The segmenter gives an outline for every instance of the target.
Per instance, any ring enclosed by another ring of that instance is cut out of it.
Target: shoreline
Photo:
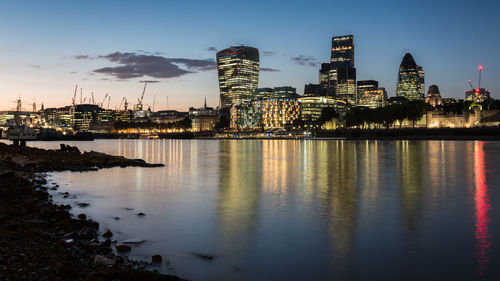
[[[75,147],[61,145],[61,150],[50,150],[28,147],[18,147],[0,143],[0,208],[0,280],[157,280],[184,280],[173,275],[161,274],[155,269],[151,271],[151,267],[162,263],[162,256],[153,256],[151,262],[133,260],[118,254],[125,254],[130,246],[117,244],[113,239],[111,232],[99,233],[99,223],[87,218],[85,214],[80,214],[76,217],[70,214],[71,205],[59,205],[54,203],[48,191],[58,189],[56,182],[49,186],[45,173],[65,171],[93,171],[105,168],[134,166],[139,167],[159,167],[164,165],[147,163],[139,159],[132,159],[95,152],[81,152]]]
[[[266,136],[267,133],[250,131],[244,132],[233,132],[229,131],[219,132],[207,131],[192,133],[194,132],[174,133],[158,133],[159,139],[186,139],[207,140],[222,139],[220,140],[256,139],[269,140],[267,139],[300,140],[458,140],[481,140],[485,141],[492,140],[500,140],[500,127],[474,127],[472,128],[417,128],[365,129],[348,129],[326,130],[312,131],[310,136],[305,136],[303,131],[278,132],[278,134]],[[109,133],[99,134],[93,134],[93,140],[76,138],[68,139],[52,138],[45,138],[33,140],[27,140],[27,142],[34,141],[56,142],[65,141],[89,141],[107,139],[126,139],[139,140],[141,134],[130,134]]]

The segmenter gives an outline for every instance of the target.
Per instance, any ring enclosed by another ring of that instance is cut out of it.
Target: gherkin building
[[[423,100],[425,92],[424,77],[424,72],[421,66],[417,65],[413,57],[410,53],[406,53],[402,61],[399,69],[397,89],[396,88],[396,93],[398,97],[404,97],[410,100]]]

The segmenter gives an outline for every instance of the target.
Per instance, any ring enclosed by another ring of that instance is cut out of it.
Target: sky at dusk
[[[155,110],[167,109],[167,96],[169,109],[184,110],[191,106],[201,106],[206,95],[208,105],[217,106],[219,95],[217,73],[214,66],[216,51],[234,45],[242,44],[259,48],[261,69],[258,87],[294,86],[302,95],[305,83],[316,83],[320,63],[329,61],[332,36],[353,34],[355,41],[355,63],[357,70],[357,80],[378,80],[381,87],[386,87],[389,97],[395,95],[398,67],[407,49],[424,69],[426,89],[433,84],[438,85],[443,97],[463,98],[469,78],[476,87],[478,80],[477,66],[481,63],[484,67],[481,86],[491,90],[493,98],[500,99],[500,2],[496,1],[202,1],[181,0],[174,1],[0,1],[0,110],[15,109],[15,101],[19,96],[25,103],[25,109],[32,108],[27,104],[44,102],[45,107],[70,105],[76,84],[82,88],[84,97],[89,97],[92,91],[99,103],[107,92],[111,97],[111,107],[115,108],[125,96],[133,105],[142,92],[142,81],[150,81],[143,103],[152,106],[155,97]]]

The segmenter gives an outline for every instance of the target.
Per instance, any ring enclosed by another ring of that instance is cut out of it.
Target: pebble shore
[[[61,149],[51,150],[0,144],[0,280],[87,280],[91,281],[120,280],[184,280],[175,276],[162,274],[155,271],[146,270],[153,263],[162,263],[162,256],[153,256],[151,263],[131,260],[115,253],[128,251],[127,245],[117,245],[112,239],[112,232],[98,233],[99,223],[88,219],[83,213],[74,218],[70,213],[71,206],[53,204],[47,189],[56,187],[48,187],[44,173],[56,171],[87,171],[105,168],[134,166],[143,167],[159,167],[163,164],[150,164],[138,159],[132,159],[95,152],[81,152],[75,147],[61,145]]]

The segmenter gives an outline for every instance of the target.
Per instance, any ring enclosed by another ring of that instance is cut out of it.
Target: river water
[[[500,280],[500,228],[498,221],[500,214],[500,174],[497,167],[500,162],[500,142],[458,141],[235,140],[97,140],[93,142],[68,142],[85,150],[92,150],[165,164],[164,168],[115,168],[83,173],[51,173],[50,178],[61,185],[59,192],[68,191],[72,196],[64,199],[54,192],[55,201],[73,205],[75,214],[83,212],[114,232],[113,239],[142,238],[147,242],[132,248],[131,256],[148,259],[154,254],[162,254],[164,261],[159,270],[194,280]],[[28,145],[55,149],[60,142],[32,142]],[[212,262],[197,257],[192,253],[201,253],[217,256]],[[91,203],[86,209],[75,206],[77,202]],[[146,213],[144,217],[137,216],[138,212]]]

